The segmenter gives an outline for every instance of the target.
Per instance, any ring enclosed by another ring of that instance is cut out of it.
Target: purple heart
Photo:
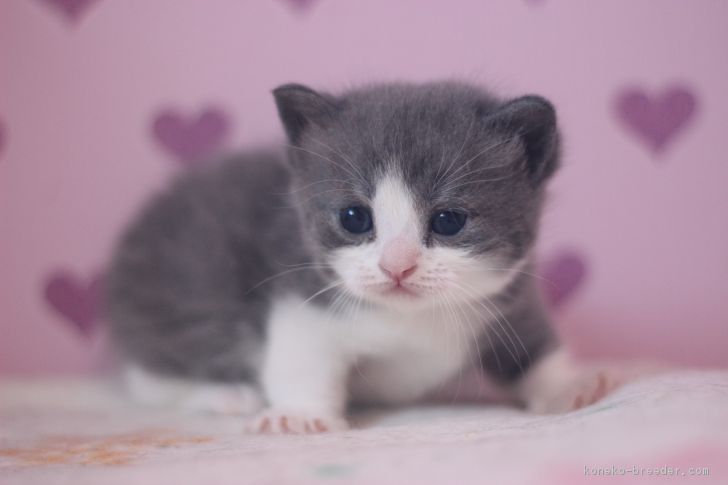
[[[677,133],[684,129],[695,114],[697,107],[696,97],[688,87],[675,86],[666,90],[660,95],[650,96],[639,88],[624,89],[617,95],[615,104],[617,116],[624,125],[646,143],[653,153],[658,154],[662,152]]]
[[[550,258],[542,264],[540,272],[543,279],[543,290],[547,303],[553,308],[559,308],[569,300],[586,279],[587,271],[585,260],[580,254],[575,251],[569,250],[563,250]]]
[[[1,121],[0,124],[0,154],[2,154],[5,142],[5,129]]]
[[[39,0],[53,8],[71,22],[78,22],[83,15],[92,5],[99,0]]]
[[[294,9],[298,11],[303,12],[311,8],[317,0],[282,0],[287,3]]]
[[[156,141],[174,156],[183,164],[188,166],[197,165],[206,161],[220,152],[229,131],[229,123],[227,115],[223,111],[213,108],[207,108],[200,112],[199,116],[186,118],[174,110],[170,109],[161,111],[154,119],[152,130]]]
[[[59,271],[49,276],[45,286],[45,298],[49,305],[73,325],[80,334],[88,338],[92,336],[100,314],[100,302],[102,291],[103,279],[100,275],[92,278],[88,281],[84,281],[67,271]]]

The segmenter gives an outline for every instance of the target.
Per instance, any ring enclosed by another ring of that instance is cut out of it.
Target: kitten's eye
[[[440,235],[451,236],[457,234],[463,227],[466,221],[467,215],[461,212],[450,210],[437,212],[432,218],[431,223],[431,227],[432,231]]]
[[[364,207],[356,206],[343,209],[340,214],[340,220],[342,227],[350,233],[361,234],[370,231],[373,225],[370,211]]]

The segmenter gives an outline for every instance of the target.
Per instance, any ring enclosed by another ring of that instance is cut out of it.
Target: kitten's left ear
[[[559,136],[557,125],[555,109],[550,102],[540,96],[528,95],[507,102],[486,116],[485,121],[492,128],[520,138],[525,150],[527,172],[532,185],[537,186],[549,178],[557,170],[559,163]]]
[[[274,89],[273,93],[280,117],[290,141],[294,144],[298,143],[304,130],[312,125],[324,127],[330,122],[338,107],[334,97],[319,93],[308,87],[300,84],[287,84]]]

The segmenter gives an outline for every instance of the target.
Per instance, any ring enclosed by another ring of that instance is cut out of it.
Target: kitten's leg
[[[125,368],[124,375],[124,380],[133,400],[142,404],[152,406],[173,407],[189,411],[222,414],[230,414],[251,415],[263,409],[264,402],[261,393],[252,385],[244,383],[222,383],[191,380],[154,374],[134,365],[130,365]]]
[[[656,374],[665,369],[657,365],[620,363],[577,363],[565,349],[561,348],[550,353],[537,363],[532,368],[517,384],[517,391],[520,397],[526,404],[528,409],[537,413],[558,413],[572,411],[595,403],[619,387],[638,378]]]
[[[337,338],[339,334],[329,315],[315,307],[291,300],[274,305],[269,322],[267,346],[262,375],[262,383],[270,406],[252,424],[253,431],[276,433],[314,433],[347,429],[347,422],[342,418],[347,399],[346,383],[349,365]]]
[[[544,356],[539,362],[535,363],[529,371],[517,384],[517,393],[530,411],[538,413],[552,413],[567,412],[592,403],[604,396],[615,385],[603,374],[594,374],[587,372],[574,363],[570,355],[563,348],[559,348]]]
[[[560,345],[533,286],[525,286],[523,299],[518,300],[505,312],[508,318],[503,317],[504,325],[497,321],[486,334],[487,340],[482,344],[483,368],[531,411],[541,413],[556,413],[569,411],[594,403],[605,396],[623,383],[633,374],[634,366],[605,364],[591,364],[575,362],[566,350]],[[532,279],[525,282],[532,285]],[[510,329],[510,334],[504,329]]]

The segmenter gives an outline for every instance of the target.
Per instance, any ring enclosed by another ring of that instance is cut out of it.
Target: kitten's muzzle
[[[396,286],[401,286],[401,282],[414,274],[417,268],[417,264],[421,255],[421,251],[417,244],[413,244],[407,237],[398,237],[387,244],[383,251],[378,265],[383,274],[393,281]]]
[[[417,268],[416,264],[406,268],[402,268],[401,265],[398,267],[385,267],[380,261],[379,267],[381,271],[395,283],[395,286],[399,287],[402,286],[402,281],[409,277],[415,272]]]

